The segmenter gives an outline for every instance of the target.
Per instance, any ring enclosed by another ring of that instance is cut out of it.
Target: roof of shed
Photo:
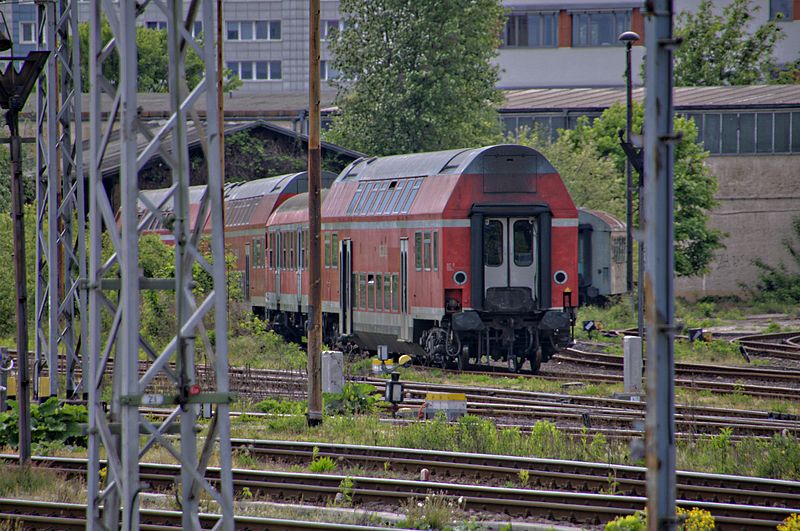
[[[755,86],[675,87],[673,103],[678,110],[740,108],[771,108],[791,106],[800,106],[800,85],[759,85]],[[625,102],[625,88],[543,88],[539,89],[509,90],[505,92],[505,104],[500,111],[504,113],[559,111],[568,110],[601,111],[617,102]],[[645,88],[636,88],[633,92],[633,99],[639,102],[644,102]]]

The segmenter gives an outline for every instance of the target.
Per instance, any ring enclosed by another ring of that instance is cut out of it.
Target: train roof
[[[625,224],[620,220],[611,214],[603,211],[595,210],[579,207],[578,209],[580,222],[590,223],[592,217],[595,218],[608,227],[612,231],[625,231]]]
[[[278,193],[290,193],[294,194],[308,192],[308,176],[306,171],[294,173],[265,178],[242,182],[230,183],[226,183],[226,200],[239,200],[257,197],[262,197],[266,195]],[[322,183],[323,187],[329,186],[337,178],[335,173],[324,171],[322,173]]]
[[[358,159],[345,168],[339,176],[336,182],[351,181],[397,179],[446,174],[481,173],[509,173],[503,169],[513,163],[514,173],[528,173],[532,174],[557,173],[553,167],[542,154],[530,147],[511,144],[504,144],[479,148],[457,149],[444,151],[365,158]],[[525,164],[520,170],[520,157]]]

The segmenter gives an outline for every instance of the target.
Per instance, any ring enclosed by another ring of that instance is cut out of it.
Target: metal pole
[[[632,166],[630,161],[626,156],[626,223],[627,227],[626,234],[626,288],[628,293],[633,293],[633,197]],[[626,142],[631,143],[632,119],[632,87],[631,64],[631,54],[632,40],[626,41],[626,68],[625,72],[626,82]]]
[[[647,345],[648,358],[647,371],[646,459],[647,463],[648,527],[651,531],[672,530],[675,526],[675,495],[674,362],[673,335],[675,330],[673,281],[674,261],[673,198],[673,143],[677,138],[672,129],[673,106],[672,99],[672,50],[677,43],[672,34],[673,8],[671,0],[654,0],[645,3],[647,19],[646,42],[648,53],[646,68],[646,85],[647,89],[644,144],[645,190],[644,226],[648,253],[644,282],[646,295]]]
[[[19,130],[19,111],[13,108],[6,113],[6,118],[10,131],[10,154],[12,169],[12,182],[11,186],[15,276],[17,303],[16,313],[17,317],[16,329],[18,368],[17,398],[20,407],[19,422],[19,456],[21,465],[29,465],[31,457],[30,380],[28,361],[27,304],[27,283],[26,274],[23,193],[21,155],[21,140]]]
[[[320,0],[309,0],[309,125],[308,148],[308,194],[310,254],[309,273],[309,300],[308,313],[309,319],[307,348],[308,360],[308,425],[319,425],[322,421],[321,349],[322,343],[321,269],[321,204],[320,199],[321,177],[320,122]]]

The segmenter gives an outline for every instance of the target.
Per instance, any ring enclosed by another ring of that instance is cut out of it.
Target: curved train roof
[[[481,173],[510,173],[513,164],[513,173],[529,173],[533,174],[556,173],[555,169],[543,155],[534,149],[525,146],[510,144],[505,144],[479,148],[459,149],[443,151],[357,159],[341,173],[336,181],[397,179],[444,174]]]
[[[276,193],[302,193],[308,191],[308,176],[306,171],[259,179],[249,181],[226,184],[226,199],[231,200],[237,200],[263,196]],[[322,171],[322,183],[323,187],[329,186],[336,179],[336,174],[330,172]]]
[[[620,220],[611,214],[607,212],[580,207],[578,209],[580,222],[589,222],[592,217],[597,219],[601,223],[605,224],[610,231],[625,231],[625,223]]]

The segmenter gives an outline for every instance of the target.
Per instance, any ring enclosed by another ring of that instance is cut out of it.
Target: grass
[[[575,437],[562,432],[553,424],[545,421],[535,423],[530,433],[523,433],[517,428],[497,428],[491,420],[468,416],[453,425],[440,419],[399,426],[382,423],[375,416],[347,417],[327,417],[322,426],[309,428],[303,416],[291,416],[250,422],[232,421],[232,433],[238,437],[272,438],[337,443],[511,455],[612,463],[644,465],[630,460],[629,448],[626,442],[606,439],[602,434],[593,434],[587,430],[583,435]],[[700,436],[690,441],[679,441],[677,445],[678,465],[680,469],[717,473],[750,475],[795,480],[800,479],[800,441],[792,435],[777,435],[768,440],[748,438],[733,441],[728,431],[716,436]]]
[[[0,497],[7,498],[18,498],[33,499],[69,503],[85,503],[85,485],[81,479],[67,479],[62,475],[49,469],[34,467],[22,467],[15,465],[3,465],[3,472],[0,476]]]

